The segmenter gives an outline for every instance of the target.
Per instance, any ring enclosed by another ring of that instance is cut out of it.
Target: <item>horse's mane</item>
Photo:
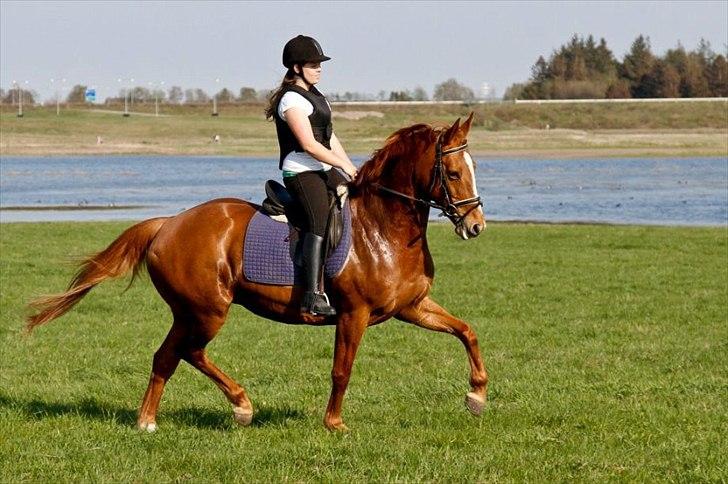
[[[360,189],[379,180],[390,162],[404,157],[409,154],[423,151],[427,145],[433,143],[440,132],[440,128],[434,128],[427,124],[416,124],[411,126],[400,129],[388,137],[382,147],[374,152],[373,156],[363,164],[353,185],[354,189]]]

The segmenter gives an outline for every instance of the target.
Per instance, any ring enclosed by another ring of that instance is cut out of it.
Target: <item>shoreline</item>
[[[672,224],[653,222],[619,222],[592,220],[564,220],[518,219],[490,219],[486,218],[487,225],[531,225],[554,226],[575,226],[626,227],[663,228],[700,229],[728,229],[728,221],[722,224],[686,224],[676,223]],[[147,218],[127,218],[96,220],[60,220],[0,221],[0,225],[25,224],[103,224],[130,223],[138,223],[153,217]],[[437,219],[430,219],[427,225],[450,225],[450,221]],[[167,217],[174,217],[174,214]]]
[[[33,212],[56,211],[92,211],[96,210],[101,211],[128,210],[155,208],[153,205],[33,205],[23,206],[21,205],[5,206],[0,205],[0,211],[29,211]]]
[[[677,148],[620,148],[598,149],[570,148],[547,150],[532,149],[516,150],[484,150],[480,149],[470,150],[470,154],[481,159],[521,159],[550,160],[561,159],[568,160],[584,158],[656,158],[660,157],[677,158],[688,158],[692,157],[709,158],[728,158],[728,152],[709,149]],[[193,152],[186,150],[154,151],[96,150],[50,149],[33,151],[14,151],[8,152],[0,150],[0,159],[7,157],[20,158],[41,158],[125,156],[134,157],[195,157],[218,158],[277,158],[279,153],[272,151],[246,151],[240,154]],[[372,156],[372,153],[351,152],[348,156],[365,160]]]

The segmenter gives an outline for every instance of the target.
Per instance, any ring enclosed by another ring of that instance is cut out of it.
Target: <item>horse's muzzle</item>
[[[475,223],[471,225],[467,225],[461,222],[455,226],[455,232],[464,240],[477,237],[485,228],[485,223]]]
[[[475,223],[468,229],[468,233],[469,233],[471,237],[477,237],[482,231],[485,227],[485,224],[481,225],[480,223]]]

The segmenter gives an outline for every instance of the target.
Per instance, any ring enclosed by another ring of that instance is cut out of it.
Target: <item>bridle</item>
[[[373,184],[377,189],[441,210],[440,216],[447,216],[455,226],[460,225],[465,217],[471,212],[481,206],[482,202],[479,196],[469,198],[461,200],[453,200],[448,187],[442,161],[443,157],[466,150],[468,146],[467,142],[459,146],[442,151],[442,134],[437,138],[435,162],[433,169],[433,175],[428,192],[431,198],[434,191],[437,186],[438,182],[444,194],[444,204],[437,203],[434,200],[417,198],[381,185],[377,183]],[[458,207],[473,205],[463,215],[459,215],[457,211]]]

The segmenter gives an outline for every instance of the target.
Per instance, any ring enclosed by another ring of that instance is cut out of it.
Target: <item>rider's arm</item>
[[[348,156],[339,140],[333,132],[332,133],[330,143],[333,152],[337,155],[342,159],[346,160],[353,165],[353,164]]]
[[[329,150],[315,139],[313,133],[309,119],[302,108],[296,107],[291,107],[285,111],[285,118],[291,130],[303,149],[314,158],[322,162],[342,169],[348,174],[353,177],[356,173],[356,168],[346,155],[342,157],[333,150]]]

